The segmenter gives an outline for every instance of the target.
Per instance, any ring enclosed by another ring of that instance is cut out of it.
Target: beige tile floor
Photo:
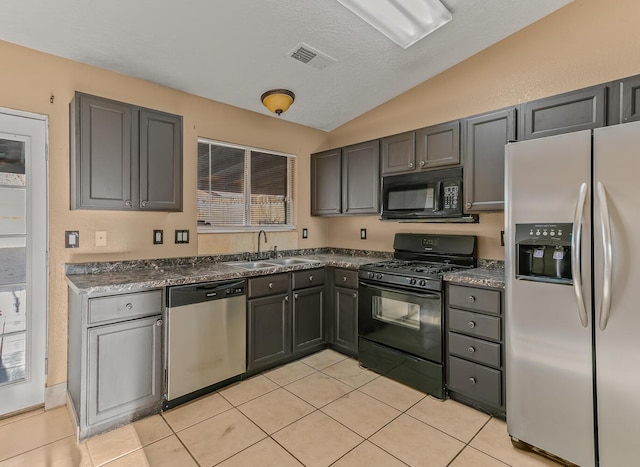
[[[193,466],[311,466],[370,467],[419,466],[486,467],[558,465],[546,458],[514,449],[509,440],[504,422],[451,400],[441,401],[359,367],[357,362],[333,351],[326,350],[306,358],[264,373],[159,415],[152,416],[77,444],[67,409],[63,407],[47,411],[39,410],[0,421],[0,467],[142,466],[188,467]]]

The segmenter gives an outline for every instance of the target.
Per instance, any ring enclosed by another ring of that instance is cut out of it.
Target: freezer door
[[[600,465],[605,466],[637,465],[640,457],[640,445],[637,440],[640,429],[640,308],[638,304],[638,288],[640,284],[640,211],[636,198],[640,193],[640,121],[598,129],[594,133],[594,184],[601,183],[607,200],[611,238],[611,283],[608,322],[601,321],[603,311],[603,285],[605,277],[603,226],[607,225],[607,219],[602,218],[604,204],[596,195],[594,215],[594,258],[595,266],[594,284],[596,332],[596,368],[598,432]],[[599,324],[606,329],[601,330]]]
[[[506,350],[507,429],[511,436],[584,467],[595,465],[592,354],[592,323],[590,297],[590,185],[591,131],[583,131],[540,139],[508,144],[506,150],[505,223],[506,237],[506,328],[505,332]],[[573,223],[581,185],[586,183],[587,194],[583,211],[581,261],[583,292],[588,317],[587,328],[581,322],[574,286],[515,279],[515,224],[530,223]]]

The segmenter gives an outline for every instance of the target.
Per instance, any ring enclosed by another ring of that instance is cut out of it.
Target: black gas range
[[[359,298],[358,313],[359,359],[362,365],[373,370],[440,398],[444,397],[444,340],[443,331],[444,309],[442,274],[449,272],[477,266],[477,237],[471,236],[416,234],[400,233],[394,237],[394,259],[361,266],[359,272]]]

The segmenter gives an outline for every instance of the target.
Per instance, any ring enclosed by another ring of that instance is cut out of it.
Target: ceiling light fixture
[[[400,46],[405,49],[412,45],[451,20],[452,16],[448,9],[438,0],[336,0]]]
[[[270,90],[262,94],[261,101],[264,106],[272,112],[276,113],[279,116],[288,109],[295,99],[295,94],[289,90],[283,89],[273,89],[275,90]]]

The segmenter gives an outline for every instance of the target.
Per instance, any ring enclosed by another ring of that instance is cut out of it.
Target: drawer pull
[[[285,296],[284,299],[287,303],[289,300],[289,296]]]
[[[358,294],[357,296],[357,293],[353,293],[353,297],[354,299],[357,298]]]
[[[472,377],[471,377],[467,380],[469,380],[470,384],[475,385],[476,383],[476,378]]]
[[[297,300],[299,296],[298,295],[296,292],[294,295],[294,299],[296,299]]]
[[[309,281],[312,282],[313,280],[313,275],[310,275],[309,277]]]
[[[125,306],[127,310],[132,310],[133,306],[132,303],[127,303]]]
[[[271,281],[268,285],[269,290],[270,289],[273,289],[273,284]]]
[[[468,302],[470,303],[474,303],[476,300],[477,299],[473,296],[469,296],[468,298]]]
[[[346,282],[347,280],[347,276],[343,276],[343,282]]]
[[[475,353],[476,349],[472,346],[469,346],[468,348],[468,352],[472,354]]]
[[[468,323],[468,327],[471,329],[475,328],[476,324],[474,321],[469,321]]]
[[[155,326],[161,327],[163,325],[163,321],[162,319],[158,319],[155,324],[157,325]]]

